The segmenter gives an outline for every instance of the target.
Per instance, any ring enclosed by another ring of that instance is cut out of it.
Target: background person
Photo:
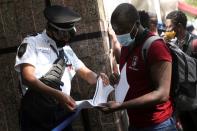
[[[195,58],[197,58],[197,36],[194,35],[187,31],[186,24],[187,26],[187,18],[185,14],[183,12],[179,11],[171,11],[166,17],[166,23],[165,21],[166,27],[166,31],[169,32],[175,32],[174,37],[170,38],[172,37],[167,38],[167,41],[169,41],[173,38],[176,37],[175,42],[179,47],[181,49],[186,53],[191,56]],[[195,111],[178,111],[178,118],[180,121],[184,131],[188,131],[197,130],[197,110],[193,110]]]

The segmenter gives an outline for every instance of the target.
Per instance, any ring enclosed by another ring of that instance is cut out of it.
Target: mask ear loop
[[[72,39],[76,34],[76,28],[74,26],[73,30],[71,30],[68,32],[71,38]]]
[[[137,30],[134,37],[135,39],[139,30],[137,27]]]
[[[130,32],[131,34],[133,30],[135,25],[138,23],[136,21],[132,28]],[[134,39],[136,37],[139,30],[137,27],[137,30],[134,36]]]
[[[136,25],[136,21],[135,23],[130,31],[130,34],[133,30],[135,25]]]

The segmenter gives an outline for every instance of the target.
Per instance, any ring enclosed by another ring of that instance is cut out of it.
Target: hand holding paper
[[[99,104],[104,103],[108,102],[107,101],[108,95],[115,89],[110,85],[104,86],[101,77],[99,77],[97,81],[97,83],[95,93],[93,99],[78,101],[76,101],[77,107],[77,108],[82,109],[87,108],[91,108],[99,106]]]
[[[76,101],[77,109],[76,107],[76,112],[73,112],[69,114],[65,120],[56,127],[51,131],[58,131],[62,130],[72,122],[79,114],[81,110],[82,109],[87,108],[91,108],[101,106],[98,104],[102,103],[106,103],[107,101],[108,96],[114,89],[111,85],[105,85],[103,84],[103,80],[99,77],[97,81],[97,83],[95,93],[93,99],[78,101]],[[107,82],[107,79],[105,79],[104,83],[106,84]],[[101,76],[103,75],[99,75]]]

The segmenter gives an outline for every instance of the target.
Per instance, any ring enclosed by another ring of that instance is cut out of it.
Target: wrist
[[[54,97],[58,100],[60,100],[64,94],[62,91],[56,90],[54,92]]]

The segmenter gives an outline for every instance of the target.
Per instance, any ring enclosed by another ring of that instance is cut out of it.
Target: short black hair
[[[113,12],[111,18],[111,22],[113,29],[117,27],[114,27],[114,25],[118,25],[118,27],[122,28],[119,30],[123,30],[127,29],[128,31],[128,26],[132,26],[130,25],[137,21],[140,21],[140,18],[138,12],[135,7],[131,4],[127,3],[123,3],[119,5],[118,5],[114,11]]]
[[[145,28],[149,28],[150,26],[150,17],[148,13],[148,12],[145,11],[145,10],[142,10],[138,11],[140,18],[141,25]]]
[[[181,11],[173,11],[169,13],[166,17],[166,19],[171,19],[174,25],[178,25],[179,23],[183,25],[182,26],[186,29],[187,22],[187,18],[185,14],[186,13],[184,13]]]

